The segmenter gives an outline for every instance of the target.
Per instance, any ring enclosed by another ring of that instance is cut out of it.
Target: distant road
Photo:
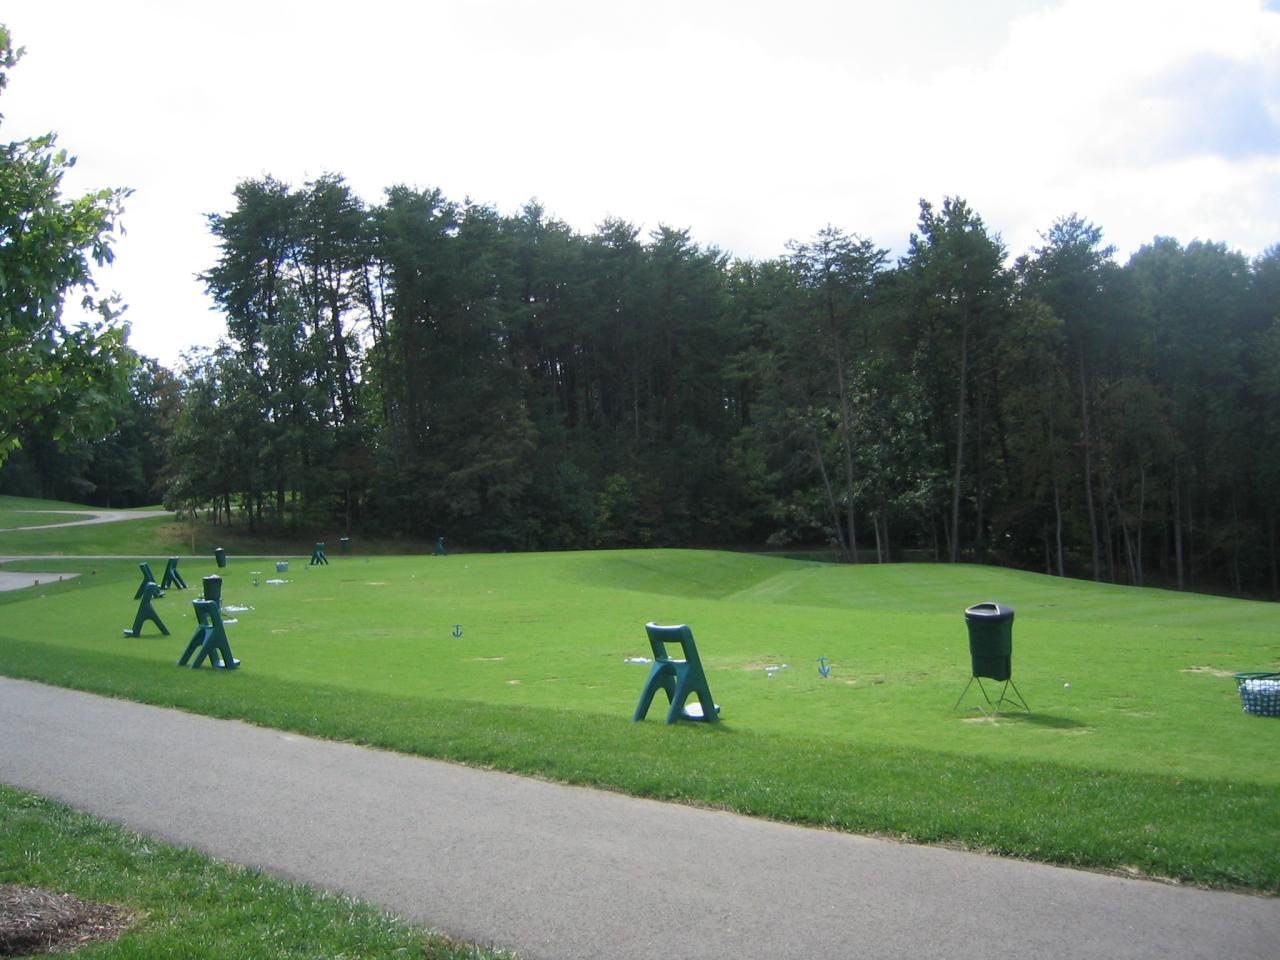
[[[14,513],[35,513],[43,515],[54,514],[77,516],[85,518],[62,523],[42,524],[12,528],[8,530],[36,530],[105,523],[152,518],[175,515],[170,512],[161,511],[115,510],[15,510]]]
[[[82,517],[83,519],[53,524],[45,524],[8,528],[4,532],[51,529],[82,525],[107,523],[167,516],[174,516],[168,511],[111,510],[14,510],[13,513],[57,514]],[[75,577],[77,573],[16,572],[0,571],[0,591],[14,590],[53,581]],[[48,559],[55,555],[28,555],[0,556],[0,564],[10,561]],[[68,559],[110,559],[106,557],[83,557],[78,556]]]

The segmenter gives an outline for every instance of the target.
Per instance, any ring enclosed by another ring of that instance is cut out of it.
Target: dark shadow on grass
[[[998,717],[1002,721],[1013,721],[1053,729],[1084,729],[1089,725],[1070,718],[1040,713],[1002,712]]]

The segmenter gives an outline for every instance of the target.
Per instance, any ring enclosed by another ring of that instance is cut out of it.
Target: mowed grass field
[[[34,560],[29,569],[77,571],[81,577],[0,596],[0,672],[314,734],[799,822],[1213,885],[1280,893],[1280,721],[1242,713],[1232,672],[1280,668],[1280,606],[1094,584],[984,567],[935,565],[837,566],[726,552],[669,550],[430,557],[343,557],[331,549],[329,567],[308,567],[296,559],[282,575],[267,561],[232,557],[224,575],[224,601],[231,644],[244,666],[236,672],[190,671],[174,666],[194,627],[190,603],[213,558],[181,562],[190,590],[170,592],[155,605],[173,635],[124,638],[136,609],[137,564],[121,561]],[[642,624],[648,621],[691,624],[722,716],[720,723],[664,726],[661,694],[645,724],[629,722],[648,667],[626,661],[650,655]],[[1032,711],[982,717],[976,685],[953,712],[969,674],[963,607],[987,599],[1014,606],[1014,678]],[[818,657],[827,657],[831,676],[819,676]],[[165,557],[150,557],[158,576]]]

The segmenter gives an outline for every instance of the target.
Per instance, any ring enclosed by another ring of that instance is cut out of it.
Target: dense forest
[[[221,254],[202,279],[227,321],[227,340],[174,372],[140,361],[109,438],[60,444],[31,427],[0,475],[0,489],[116,504],[152,501],[207,511],[219,523],[448,538],[475,549],[545,549],[651,545],[825,545],[852,563],[929,558],[1010,564],[1062,575],[1280,597],[1280,246],[1251,261],[1220,243],[1157,238],[1120,265],[1098,227],[1072,214],[1045,228],[1040,245],[1016,259],[963,199],[924,203],[906,253],[895,262],[870,240],[829,227],[767,262],[739,260],[666,226],[647,234],[617,219],[582,235],[531,202],[515,215],[398,185],[370,206],[333,174],[295,188],[267,177],[240,183],[232,211],[208,217]]]

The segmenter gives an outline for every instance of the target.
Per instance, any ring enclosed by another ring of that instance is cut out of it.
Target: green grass
[[[31,511],[25,511],[0,512],[0,529],[10,529],[19,527],[52,524],[62,524],[75,522],[78,518],[66,514]]]
[[[0,514],[12,511],[34,510],[41,511],[72,510],[83,511],[98,509],[70,502],[0,495]]]
[[[224,547],[229,553],[309,556],[316,540],[326,542],[330,551],[337,553],[341,532],[336,529],[300,532],[274,531],[268,534],[251,533],[243,522],[231,527],[215,526],[203,521],[196,523],[194,545],[190,526],[153,506],[136,512],[156,511],[157,517],[125,522],[78,526],[65,529],[22,530],[18,527],[48,523],[69,523],[77,518],[46,512],[56,510],[94,511],[102,509],[61,502],[0,496],[0,556],[42,555],[143,556],[211,557],[216,546]],[[392,539],[359,539],[360,549],[381,554],[430,553],[435,543]],[[27,510],[47,511],[41,514],[22,513]]]
[[[28,568],[80,570],[81,578],[0,597],[0,672],[314,734],[787,820],[1214,885],[1280,892],[1274,841],[1280,831],[1280,723],[1242,714],[1230,672],[1280,667],[1280,606],[1101,585],[976,566],[910,565],[844,567],[722,552],[658,550],[550,554],[343,558],[317,569],[295,561],[279,586],[271,563],[234,558],[224,571],[224,604],[249,607],[228,630],[241,671],[179,671],[173,663],[193,628],[188,590],[156,602],[174,636],[121,637],[133,618],[136,564],[38,560]],[[657,709],[643,725],[628,722],[646,672],[624,660],[649,653],[641,625],[648,620],[691,623],[723,718],[721,724],[663,727]],[[1033,712],[986,721],[974,709],[976,690],[956,713],[950,710],[969,674],[962,608],[990,598],[1015,606],[1014,675]],[[182,562],[189,584],[215,569],[211,559]],[[830,658],[832,677],[818,677],[818,656]],[[764,666],[789,664],[770,678]]]
[[[0,883],[40,887],[86,900],[123,905],[136,919],[120,940],[83,946],[73,955],[84,960],[179,956],[185,960],[279,960],[324,957],[365,958],[419,958],[423,960],[482,960],[495,954],[416,929],[361,902],[274,879],[259,871],[227,865],[191,850],[176,848],[123,830],[34,795],[0,786]]]

